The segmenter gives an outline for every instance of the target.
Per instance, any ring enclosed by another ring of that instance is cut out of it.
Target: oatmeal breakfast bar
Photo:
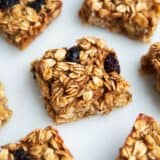
[[[147,54],[142,57],[141,62],[141,72],[145,74],[148,74],[155,75],[156,81],[156,82],[155,86],[156,90],[160,92],[160,42],[158,42],[153,44],[152,44]]]
[[[39,86],[46,105],[46,108],[50,116],[54,119],[56,123],[64,123],[74,121],[90,115],[110,113],[112,109],[120,107],[128,104],[131,100],[132,95],[128,92],[129,86],[128,82],[123,79],[120,74],[120,66],[116,54],[113,50],[108,48],[103,40],[93,37],[86,37],[78,40],[74,46],[68,49],[67,48],[53,49],[49,50],[45,53],[43,57],[37,60],[32,63],[32,71],[37,82]]]
[[[1,126],[11,117],[12,113],[12,112],[7,106],[7,99],[4,94],[4,89],[2,84],[0,82],[0,126]]]
[[[160,158],[160,124],[155,120],[153,118],[143,114],[140,114],[137,119],[131,132],[127,138],[124,145],[120,150],[119,157],[116,159],[119,160],[159,160]]]
[[[82,22],[100,27],[108,29],[111,31],[122,33],[126,35],[131,38],[136,39],[143,41],[149,41],[153,33],[156,28],[158,22],[160,11],[160,1],[156,0],[103,0],[84,0],[82,7],[79,12],[79,15],[82,21]]]
[[[19,48],[22,49],[26,48],[31,42],[33,40],[46,28],[48,24],[60,14],[62,6],[62,4],[61,0],[0,0],[0,33],[10,42]]]
[[[33,131],[24,138],[17,143],[8,144],[1,147],[0,148],[0,160],[73,160],[73,158],[71,154],[67,148],[66,150],[66,148],[63,141],[56,130],[49,126],[50,127],[48,127],[44,129],[38,129]]]

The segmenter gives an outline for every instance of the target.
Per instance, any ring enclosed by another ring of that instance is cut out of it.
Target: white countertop
[[[133,95],[133,101],[129,106],[114,111],[108,115],[102,116],[96,116],[76,122],[54,127],[58,129],[66,144],[74,156],[76,160],[114,160],[118,154],[119,149],[124,142],[138,114],[141,112],[151,115],[160,121],[160,95],[153,90],[152,86],[153,82],[151,78],[141,76],[138,71],[140,63],[140,57],[148,50],[150,43],[146,44],[131,40],[123,36],[106,31],[102,29],[90,26],[86,26],[81,23],[78,18],[77,13],[82,3],[82,0],[69,0],[64,1],[63,10],[59,18],[48,27],[43,34],[36,39],[27,49],[21,52],[7,43],[3,38],[0,38],[0,80],[5,84],[5,92],[8,99],[8,104],[14,113],[9,122],[0,129],[0,145],[12,142],[15,142],[34,129],[45,127],[50,124],[54,125],[44,108],[44,104],[37,86],[30,72],[30,62],[41,56],[48,49],[68,46],[72,46],[75,40],[83,36],[89,35],[92,36],[96,36],[105,40],[109,47],[114,48],[118,55],[121,66],[122,74],[125,79],[129,81],[132,86],[130,91]],[[152,38],[151,43],[160,40],[160,27],[159,27]]]

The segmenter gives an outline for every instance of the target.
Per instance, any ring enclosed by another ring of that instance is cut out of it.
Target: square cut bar
[[[0,82],[0,126],[6,122],[11,116],[12,115],[12,111],[7,107],[7,99],[4,94],[4,89],[2,84]]]
[[[158,42],[153,44],[152,44],[148,52],[145,56],[142,57],[141,62],[141,72],[145,74],[147,74],[154,75],[156,80],[155,86],[156,90],[160,92],[160,42]]]
[[[54,119],[56,123],[64,123],[77,120],[92,115],[110,113],[112,109],[120,107],[128,104],[131,100],[132,95],[128,92],[129,86],[128,82],[123,79],[120,74],[120,66],[118,60],[114,51],[106,46],[104,41],[100,39],[93,37],[87,37],[78,39],[76,44],[72,47],[68,49],[67,48],[53,49],[49,50],[45,53],[43,57],[33,62],[32,67],[32,71],[36,80],[39,86],[46,105],[46,108],[50,116]]]
[[[0,33],[10,42],[19,48],[22,49],[26,48],[48,25],[54,19],[60,14],[62,6],[62,4],[61,0],[1,0],[0,3]]]
[[[56,130],[49,126],[50,127],[48,127],[44,129],[37,129],[33,131],[24,138],[18,142],[16,143],[8,144],[1,147],[0,148],[0,160],[73,160],[73,158],[71,154],[67,148],[66,150],[66,148],[63,141]]]
[[[131,132],[127,138],[124,145],[120,150],[119,157],[116,159],[119,160],[159,160],[160,158],[160,124],[151,117],[143,114],[140,114],[135,122],[134,126]]]
[[[133,39],[136,39],[142,41],[149,41],[157,25],[160,13],[160,1],[156,0],[84,0],[82,7],[79,12],[79,15],[82,21],[82,22],[100,27],[108,29],[111,31],[115,32],[122,33]]]

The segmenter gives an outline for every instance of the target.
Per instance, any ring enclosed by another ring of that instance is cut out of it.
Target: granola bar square
[[[6,122],[11,116],[12,115],[12,111],[7,107],[7,99],[4,94],[4,89],[2,83],[0,83],[0,126]]]
[[[64,123],[74,121],[92,115],[109,113],[114,109],[128,104],[131,100],[131,95],[128,90],[129,86],[128,82],[121,77],[120,72],[120,66],[116,54],[113,50],[108,48],[103,40],[93,37],[85,37],[78,40],[74,46],[68,49],[67,48],[53,49],[49,50],[45,53],[43,57],[33,62],[32,67],[32,71],[35,78],[40,88],[43,97],[45,101],[46,108],[50,116],[54,119],[56,123]]]
[[[160,92],[160,42],[159,42],[152,44],[147,54],[142,57],[141,62],[141,72],[145,74],[147,74],[154,75],[156,80],[155,86],[156,90]]]
[[[27,47],[47,26],[54,19],[60,14],[62,6],[62,4],[61,0],[1,0],[0,3],[0,32],[6,39],[17,47],[21,49],[23,49]]]
[[[131,132],[127,138],[124,145],[123,146],[120,150],[119,156],[118,156],[117,160],[159,160],[160,158],[160,124],[153,118],[149,116],[142,114],[140,114],[136,120],[133,128]]]
[[[111,31],[116,32],[122,33],[126,35],[131,38],[143,41],[149,41],[157,25],[160,13],[160,2],[156,0],[84,0],[82,7],[79,12],[79,15],[82,21],[82,22],[100,27],[108,29]]]
[[[67,148],[66,150],[66,148],[63,141],[56,130],[49,126],[50,127],[48,127],[44,129],[37,129],[33,131],[24,138],[18,142],[16,143],[8,144],[4,146],[0,147],[0,160],[73,160],[73,158],[71,154]]]

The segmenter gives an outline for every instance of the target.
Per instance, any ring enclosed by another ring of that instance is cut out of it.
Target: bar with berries
[[[73,157],[70,152],[66,147],[63,141],[59,135],[58,131],[53,128],[50,126],[43,129],[36,129],[30,133],[25,137],[18,142],[16,143],[11,143],[0,147],[0,160],[73,160]]]
[[[59,124],[78,120],[91,115],[101,114],[105,114],[110,112],[114,109],[127,105],[131,101],[132,97],[128,90],[130,86],[127,81],[123,79],[120,73],[120,65],[118,59],[114,50],[107,47],[104,41],[98,38],[92,37],[85,37],[78,40],[74,46],[67,48],[51,49],[45,52],[44,56],[39,59],[35,60],[32,64],[32,71],[35,78],[38,84],[42,95],[44,99],[46,108],[49,114],[55,122]]]
[[[21,49],[23,49],[27,47],[54,19],[60,14],[62,6],[62,4],[61,0],[9,0],[1,0],[0,3],[0,33],[11,43],[17,47]]]

